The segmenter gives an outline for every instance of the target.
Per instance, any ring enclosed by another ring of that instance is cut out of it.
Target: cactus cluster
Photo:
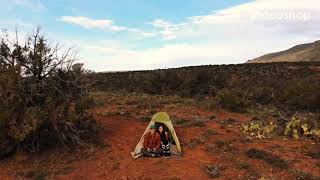
[[[320,129],[317,129],[305,118],[293,116],[286,124],[284,131],[284,135],[295,139],[299,139],[301,137],[310,137],[316,141],[320,141]],[[270,136],[278,127],[274,122],[269,122],[265,123],[261,122],[249,122],[251,123],[241,125],[241,131],[244,133],[248,134],[252,137],[260,139]]]
[[[307,137],[311,137],[317,140],[320,139],[320,129],[311,128],[313,127],[309,124],[307,122],[305,119],[297,117],[293,116],[290,121],[287,123],[285,131],[285,135],[288,136],[295,138],[293,139],[298,139],[303,136]]]
[[[276,124],[272,122],[267,122],[269,123],[264,124],[261,122],[252,122],[248,124],[242,124],[241,127],[241,131],[245,133],[250,134],[250,136],[260,139],[269,136],[275,130],[277,126]]]

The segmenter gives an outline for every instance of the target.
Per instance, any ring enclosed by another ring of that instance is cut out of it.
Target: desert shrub
[[[205,127],[206,126],[205,121],[206,120],[195,118],[192,120],[191,120],[187,123],[187,127]]]
[[[49,44],[47,39],[41,34],[39,28],[37,31],[32,35],[26,39],[26,43],[22,45],[17,42],[12,45],[6,36],[1,39],[0,50],[0,128],[0,143],[9,141],[19,145],[19,147],[32,151],[38,151],[52,145],[63,145],[78,144],[85,145],[84,141],[94,137],[96,129],[96,124],[94,119],[87,111],[92,104],[92,100],[89,96],[89,85],[87,77],[87,72],[82,68],[82,64],[74,64],[74,55],[70,49],[62,52],[58,44],[54,46]]]
[[[311,157],[315,159],[320,159],[320,151],[313,151],[311,152],[307,152],[306,154]]]
[[[228,118],[222,121],[220,121],[220,124],[225,125],[234,126],[235,125],[239,125],[239,122],[236,120],[232,118]]]
[[[191,67],[187,67],[175,69],[113,73],[94,73],[89,76],[94,83],[94,87],[99,90],[117,91],[121,90],[133,92],[144,92],[152,94],[157,94],[176,95],[200,99],[205,99],[217,97],[221,95],[226,94],[229,98],[221,98],[221,103],[227,107],[239,111],[238,108],[241,107],[240,111],[245,110],[247,105],[253,106],[256,105],[266,105],[269,107],[273,106],[281,110],[302,110],[315,111],[319,110],[319,92],[320,85],[318,79],[319,73],[316,69],[320,66],[319,62],[300,62],[296,63],[277,63],[255,64],[222,65]]]
[[[180,117],[172,116],[172,120],[174,124],[179,125],[186,126],[190,120]]]
[[[161,83],[161,86],[162,94],[169,95],[175,94],[177,93],[177,89],[179,89],[180,84],[181,86],[182,81],[178,75],[178,74],[172,71],[162,71],[160,77],[160,81],[162,81],[157,83]]]
[[[225,108],[231,111],[240,112],[245,111],[248,106],[249,106],[249,102],[247,101],[246,96],[243,92],[237,90],[231,89],[224,89],[220,91],[219,91],[216,98],[217,98],[218,103],[224,108]]]
[[[250,90],[249,97],[250,101],[256,104],[262,104],[264,105],[269,104],[273,101],[275,97],[274,93],[274,89],[271,87],[255,87],[257,88],[253,88]]]
[[[38,169],[39,170],[29,171],[24,174],[24,177],[28,179],[39,180],[43,180],[47,179],[48,174],[49,176],[49,172],[47,172],[47,171]]]
[[[196,116],[191,119],[187,119],[179,117],[177,117],[173,116],[172,119],[174,124],[184,127],[205,127],[206,125],[206,120],[203,119],[198,117],[199,116]]]
[[[286,161],[285,161],[278,156],[276,156],[268,152],[262,150],[256,149],[249,149],[246,153],[246,155],[250,158],[258,159],[263,160],[273,166],[282,169],[287,169],[289,167]]]
[[[145,93],[156,94],[161,94],[161,88],[160,73],[153,73],[155,74],[151,74],[144,79],[145,80],[141,82],[143,86],[142,87],[143,91],[147,92]]]
[[[320,92],[319,90],[320,86],[318,82],[313,82],[298,80],[300,81],[295,81],[289,82],[288,86],[283,90],[283,101],[290,107],[296,109],[319,109],[320,107]]]

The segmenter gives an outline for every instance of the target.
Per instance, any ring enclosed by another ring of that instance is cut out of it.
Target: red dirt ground
[[[172,108],[166,111],[171,115],[186,117],[196,116],[206,118],[213,114],[216,116],[216,119],[207,121],[204,127],[188,127],[176,126],[175,128],[182,144],[183,148],[183,157],[167,159],[161,158],[141,158],[135,160],[131,158],[130,153],[134,148],[144,130],[148,123],[134,118],[130,118],[118,115],[112,116],[105,116],[101,113],[113,111],[116,105],[95,108],[94,113],[98,122],[102,127],[99,135],[106,145],[101,147],[82,148],[68,152],[67,150],[54,150],[47,152],[32,155],[21,152],[14,156],[0,162],[0,180],[36,178],[41,179],[59,179],[63,180],[72,179],[117,179],[121,180],[132,179],[165,179],[169,180],[188,179],[208,179],[209,177],[205,169],[207,165],[217,165],[222,169],[219,179],[257,179],[264,177],[267,179],[294,179],[298,177],[292,173],[294,169],[305,172],[315,176],[320,176],[320,168],[314,165],[320,161],[308,156],[304,153],[311,151],[319,150],[319,146],[310,140],[286,141],[280,138],[256,140],[252,140],[240,132],[238,123],[249,121],[251,117],[247,115],[226,112],[222,110],[218,110],[214,112],[199,108],[195,109],[194,107]],[[251,159],[246,156],[245,151],[251,148],[255,148],[267,151],[279,156],[289,163],[289,169],[281,170],[261,160]],[[204,142],[190,146],[191,139],[201,139],[203,133],[209,129],[219,133],[216,135],[211,135],[206,138]],[[231,117],[236,120],[235,125],[229,124],[224,125],[220,122]],[[239,164],[245,164],[249,164],[249,168],[239,168]],[[223,142],[227,146],[217,146],[217,141]]]

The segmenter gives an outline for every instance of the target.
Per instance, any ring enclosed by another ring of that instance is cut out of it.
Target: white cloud
[[[88,50],[93,51],[99,54],[104,55],[112,56],[127,55],[132,55],[136,54],[136,52],[132,50],[122,49],[124,48],[110,47],[99,46],[91,45],[86,45],[81,48],[83,48]]]
[[[148,37],[152,37],[156,34],[154,34],[150,32],[146,32],[139,29],[124,27],[126,26],[118,26],[114,24],[113,20],[109,19],[92,19],[87,17],[79,16],[63,16],[58,19],[60,21],[62,21],[68,23],[73,24],[89,29],[100,29],[115,32],[126,32],[133,33],[140,36],[141,37],[147,38]]]
[[[72,16],[64,16],[60,18],[61,21],[77,25],[90,29],[95,28],[100,28],[105,29],[103,28],[108,28],[112,29],[113,28],[113,24],[112,20],[107,19],[103,19],[99,20],[90,19],[86,17],[76,16],[78,17]]]
[[[277,31],[281,33],[291,32],[290,33],[296,32],[301,34],[303,30],[310,31],[305,33],[315,33],[320,26],[320,4],[318,0],[307,0],[303,1],[299,0],[258,0],[218,11],[216,11],[207,15],[190,17],[186,19],[186,21],[174,24],[161,19],[156,19],[151,23],[155,28],[160,29],[159,34],[163,34],[163,39],[182,39],[205,36],[210,37],[221,36],[228,36],[231,32],[236,34],[245,33],[249,33],[258,34],[262,31],[268,32]],[[239,28],[245,30],[245,32],[239,31]]]
[[[176,39],[177,37],[176,31],[180,30],[178,29],[184,24],[174,24],[169,22],[162,19],[157,19],[153,21],[146,24],[149,24],[156,28],[158,30],[158,34],[160,34],[161,35],[163,39],[168,40]]]

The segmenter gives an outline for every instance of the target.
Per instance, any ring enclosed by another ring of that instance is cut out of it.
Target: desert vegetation
[[[15,38],[11,38],[5,31],[0,41],[0,129],[0,159],[17,148],[33,152],[38,152],[49,147],[61,146],[65,146],[73,144],[85,145],[87,140],[94,137],[96,129],[95,120],[87,111],[92,101],[89,96],[87,74],[81,64],[75,64],[76,57],[72,49],[64,49],[58,44],[51,44],[49,40],[44,36],[38,28],[30,35],[25,39],[19,39],[17,32]]]
[[[257,64],[225,65],[190,67],[174,69],[150,71],[103,73],[90,74],[90,78],[95,81],[94,87],[99,90],[108,91],[117,91],[120,89],[129,92],[142,92],[151,94],[170,95],[175,95],[197,99],[205,99],[211,102],[213,106],[218,105],[229,110],[237,112],[245,112],[250,108],[262,105],[275,107],[281,110],[290,111],[320,111],[320,80],[320,63],[315,62],[313,63],[299,62],[301,63],[279,63]]]

